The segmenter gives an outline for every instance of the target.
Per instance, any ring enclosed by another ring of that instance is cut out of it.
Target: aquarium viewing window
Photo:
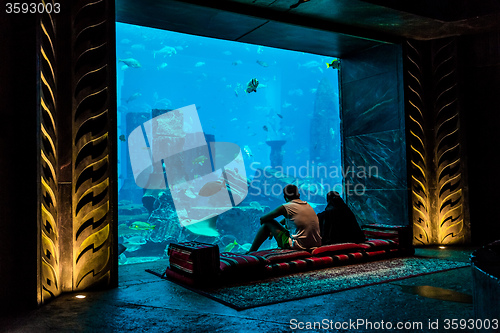
[[[243,252],[248,249],[260,225],[259,217],[283,203],[282,188],[289,183],[297,185],[301,192],[301,199],[310,203],[318,214],[326,205],[325,194],[332,189],[342,193],[341,150],[339,109],[338,58],[189,35],[117,22],[116,29],[118,131],[119,219],[119,260],[121,264],[150,261],[166,257],[169,243],[195,240],[218,245],[221,251]],[[262,249],[276,247],[274,239],[263,243]]]

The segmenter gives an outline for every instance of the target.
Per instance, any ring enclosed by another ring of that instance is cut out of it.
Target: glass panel
[[[120,264],[142,262],[166,257],[169,243],[195,240],[219,245],[221,251],[246,252],[260,225],[258,217],[284,203],[282,191],[285,184],[292,183],[301,189],[301,199],[310,203],[318,214],[326,205],[326,193],[332,189],[342,193],[339,104],[337,58],[208,38],[125,24],[117,23],[117,53],[119,217]],[[260,249],[277,247],[275,240],[267,240]]]

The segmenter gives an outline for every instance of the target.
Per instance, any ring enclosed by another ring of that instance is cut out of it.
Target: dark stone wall
[[[401,45],[382,45],[343,59],[341,65],[341,89],[343,144],[345,183],[348,203],[355,213],[360,224],[377,223],[408,225],[406,156],[405,143],[405,123],[403,103],[401,49]]]
[[[16,15],[3,13],[0,22],[0,44],[4,49],[0,66],[0,98],[2,102],[0,128],[0,223],[1,227],[0,238],[0,297],[2,310],[11,310],[37,306],[38,279],[38,240],[39,236],[38,223],[38,200],[40,183],[38,158],[39,154],[38,132],[37,89],[36,46],[37,28],[35,15]]]
[[[461,48],[460,53],[464,85],[463,94],[465,114],[466,139],[468,167],[470,216],[472,242],[479,245],[483,245],[500,238],[500,221],[498,211],[499,192],[500,140],[499,132],[500,120],[500,30],[480,35],[462,37],[460,41]]]

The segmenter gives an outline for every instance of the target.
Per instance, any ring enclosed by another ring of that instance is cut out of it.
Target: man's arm
[[[260,218],[260,223],[262,224],[266,222],[267,221],[274,220],[276,217],[281,216],[286,216],[286,210],[284,206],[282,205],[281,205],[275,209],[264,215]],[[280,223],[284,221],[282,219],[282,221]]]

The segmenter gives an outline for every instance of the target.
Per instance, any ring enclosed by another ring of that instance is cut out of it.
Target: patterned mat
[[[418,257],[409,257],[405,258],[396,258],[324,269],[265,279],[257,282],[230,285],[209,289],[198,289],[186,286],[186,288],[236,309],[240,310],[272,304],[333,293],[345,290],[389,282],[422,275],[445,271],[469,266],[469,263],[432,258]],[[147,271],[158,276],[163,273],[164,267],[153,267]]]

